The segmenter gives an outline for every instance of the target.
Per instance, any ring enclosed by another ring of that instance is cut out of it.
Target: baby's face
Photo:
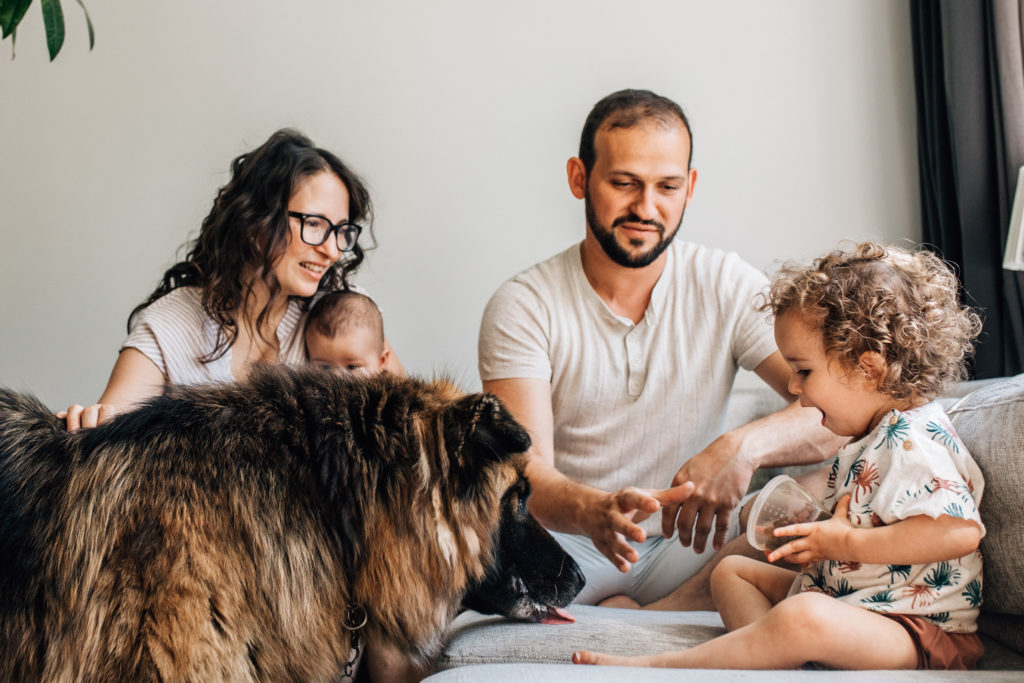
[[[305,341],[310,362],[337,368],[355,375],[369,376],[382,371],[386,357],[382,352],[374,336],[368,329],[360,328],[344,334],[338,334],[332,340],[312,330],[307,331]]]

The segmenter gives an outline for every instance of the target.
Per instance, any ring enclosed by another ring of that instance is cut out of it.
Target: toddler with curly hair
[[[797,537],[768,554],[769,563],[784,560],[803,568],[798,572],[740,556],[725,557],[711,578],[713,597],[729,633],[688,650],[643,657],[619,657],[582,651],[572,657],[576,663],[697,668],[796,668],[811,662],[841,669],[973,669],[984,650],[975,630],[981,595],[982,560],[978,545],[985,531],[978,510],[984,486],[982,474],[953,429],[937,397],[949,381],[963,379],[966,359],[981,328],[978,316],[958,303],[956,277],[934,253],[863,243],[850,252],[836,251],[806,267],[786,266],[772,285],[763,308],[774,316],[777,346],[793,370],[789,387],[802,403],[822,411],[822,424],[838,435],[853,437],[832,462],[824,503],[834,511],[831,520],[776,528],[775,536]]]

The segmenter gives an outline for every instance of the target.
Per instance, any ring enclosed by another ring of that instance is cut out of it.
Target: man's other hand
[[[704,551],[708,537],[714,527],[713,547],[717,550],[724,545],[732,514],[747,489],[756,466],[740,455],[738,446],[727,434],[717,439],[704,450],[693,457],[683,465],[672,480],[672,486],[676,487],[691,481],[695,486],[693,494],[680,504],[665,505],[662,510],[662,531],[666,537],[671,537],[674,528],[678,528],[679,539],[683,546],[688,546],[692,543],[696,552],[700,553]]]

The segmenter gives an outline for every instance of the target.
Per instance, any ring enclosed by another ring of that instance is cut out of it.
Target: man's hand
[[[850,532],[855,528],[848,520],[849,505],[851,496],[847,493],[837,504],[832,518],[824,521],[796,524],[774,529],[774,536],[779,537],[799,536],[767,555],[767,559],[773,563],[781,559],[793,564],[806,565],[827,560],[839,560],[848,559],[846,549]]]
[[[688,481],[695,485],[694,493],[681,504],[666,504],[662,511],[662,532],[667,537],[671,537],[674,529],[678,527],[679,539],[683,546],[689,546],[692,540],[695,551],[699,553],[704,551],[707,539],[714,523],[713,547],[717,550],[724,545],[732,513],[746,491],[756,467],[739,453],[738,444],[727,434],[713,441],[704,451],[694,456],[683,465],[672,480],[672,486],[677,487]]]
[[[660,490],[641,489],[636,487],[628,487],[602,497],[585,511],[580,521],[583,530],[591,539],[597,549],[622,572],[627,572],[638,558],[635,549],[627,543],[627,539],[639,542],[646,540],[646,532],[636,524],[667,505],[677,506],[692,495],[694,488],[692,482],[687,481],[670,489]]]

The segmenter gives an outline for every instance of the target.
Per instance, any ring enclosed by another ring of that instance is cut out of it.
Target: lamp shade
[[[1024,165],[1019,171],[1011,214],[1003,265],[1003,269],[1024,271]]]

